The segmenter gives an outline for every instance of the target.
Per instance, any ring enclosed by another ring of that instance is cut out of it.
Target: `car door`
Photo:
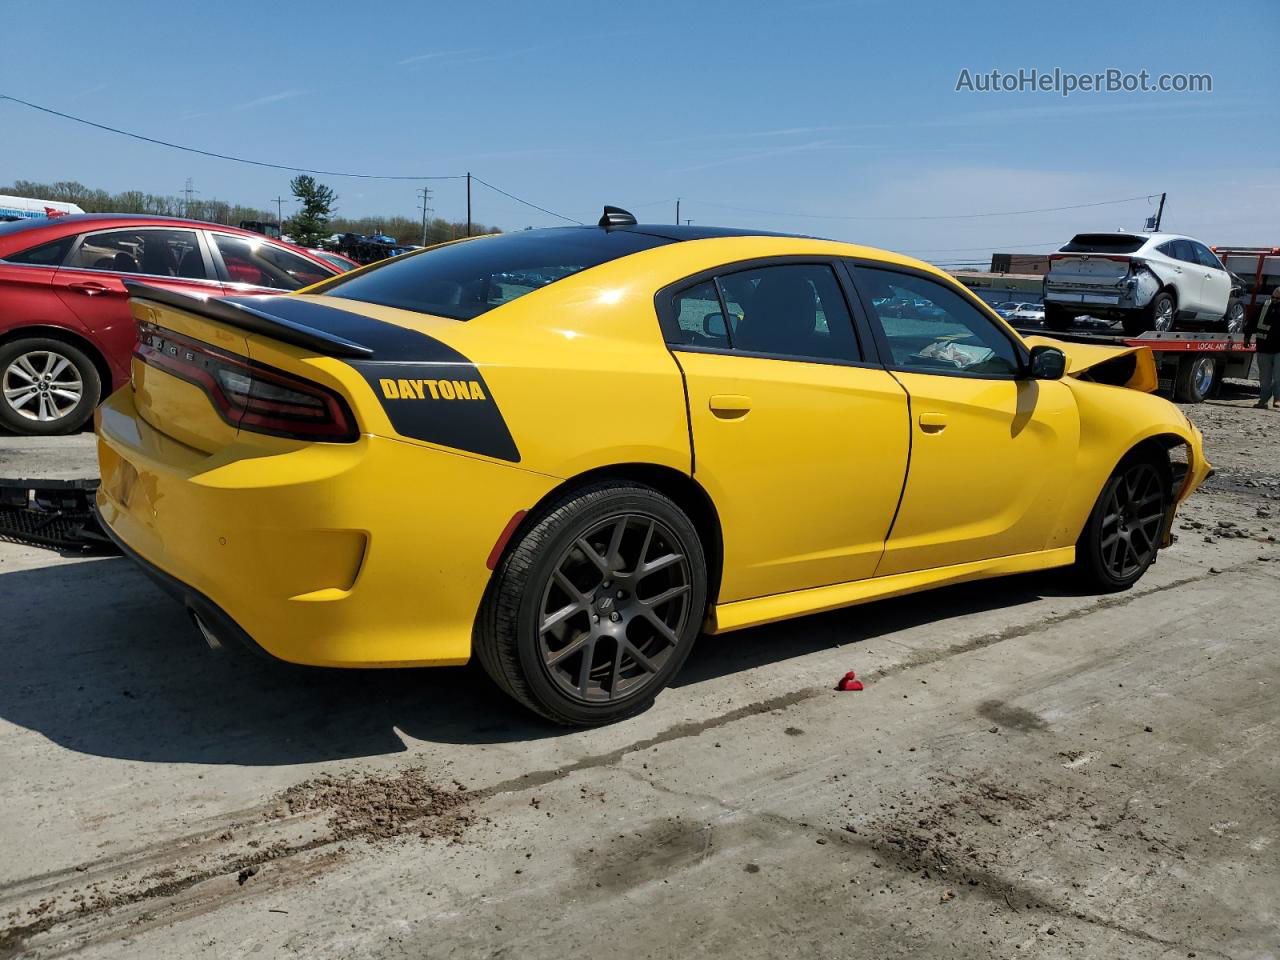
[[[910,398],[911,436],[910,466],[901,504],[875,575],[882,576],[1038,551],[1046,547],[1069,483],[1079,437],[1078,412],[1071,391],[1063,382],[1025,379],[1026,351],[1019,341],[964,292],[923,272],[858,264],[852,269],[883,358]],[[881,316],[873,307],[877,299],[906,294],[929,300],[938,310],[919,320]]]
[[[178,292],[218,294],[221,287],[213,280],[208,257],[197,230],[182,228],[129,227],[80,234],[67,259],[54,276],[53,288],[69,309],[91,330],[117,374],[127,371],[136,331],[123,280],[131,279]]]
[[[1200,264],[1204,268],[1201,296],[1203,315],[1204,319],[1221,319],[1226,311],[1231,292],[1231,279],[1218,257],[1202,243],[1192,241],[1192,245]]]
[[[723,536],[724,572],[718,600],[726,602],[866,578],[873,574],[902,489],[908,454],[909,430],[906,393],[859,343],[843,282],[830,262],[769,262],[714,276],[703,276],[659,295],[667,339],[685,377],[695,477],[715,500]]]

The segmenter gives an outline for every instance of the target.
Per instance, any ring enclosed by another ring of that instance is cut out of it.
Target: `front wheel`
[[[1076,551],[1076,571],[1090,587],[1108,592],[1126,590],[1139,580],[1155,560],[1170,496],[1170,476],[1167,463],[1149,454],[1134,454],[1123,460],[1104,486],[1077,542]]]
[[[1243,304],[1236,300],[1231,302],[1223,318],[1223,323],[1225,331],[1231,334],[1243,333],[1245,326],[1245,312]]]
[[[477,621],[475,648],[479,661],[499,687],[527,707],[555,722],[581,726],[609,723],[642,711],[679,671],[701,629],[707,602],[706,558],[695,526],[678,506],[659,491],[633,483],[598,484],[572,493],[549,508],[523,533],[497,567]]]

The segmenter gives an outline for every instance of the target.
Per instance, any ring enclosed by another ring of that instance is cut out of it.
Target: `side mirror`
[[[709,337],[717,339],[724,339],[727,335],[727,331],[724,316],[719,312],[705,314],[702,319],[702,328],[703,334]]]
[[[1059,380],[1065,375],[1067,362],[1066,354],[1060,349],[1050,346],[1040,345],[1032,348],[1030,358],[1030,374],[1032,379],[1043,380]]]

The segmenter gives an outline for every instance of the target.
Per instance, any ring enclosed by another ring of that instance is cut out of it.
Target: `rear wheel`
[[[548,509],[509,551],[496,570],[477,623],[475,650],[482,666],[504,691],[531,709],[558,723],[593,726],[621,719],[643,710],[678,672],[700,630],[706,607],[707,575],[704,552],[693,524],[674,502],[652,488],[629,484],[603,484],[576,491]]]
[[[1175,377],[1174,394],[1176,400],[1188,403],[1200,403],[1212,396],[1219,385],[1220,369],[1218,362],[1207,356],[1187,356],[1180,360]]]
[[[1107,481],[1089,517],[1077,543],[1076,570],[1085,582],[1094,588],[1109,592],[1127,589],[1139,580],[1156,558],[1163,523],[1170,495],[1170,477],[1168,463],[1146,452],[1127,456]]]
[[[50,338],[30,337],[12,341],[0,347],[0,423],[18,433],[32,435],[66,434],[80,429],[92,415],[101,395],[101,382],[95,365],[81,349],[62,341]]]

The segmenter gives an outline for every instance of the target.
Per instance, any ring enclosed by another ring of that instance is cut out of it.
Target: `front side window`
[[[1223,270],[1224,268],[1222,263],[1212,251],[1202,244],[1197,242],[1193,244],[1194,249],[1201,264],[1212,269]]]
[[[181,277],[196,279],[208,279],[202,254],[194,231],[167,229],[123,229],[85,235],[78,249],[72,255],[67,267],[166,277]]]
[[[731,345],[735,350],[802,359],[858,361],[861,357],[850,314],[832,267],[826,264],[788,264],[755,268],[722,276],[717,280],[728,317]]]
[[[331,273],[312,261],[266,241],[217,233],[215,241],[222,258],[230,282],[284,290],[295,290],[331,277]]]
[[[856,266],[855,274],[859,287],[873,306],[872,322],[878,324],[888,345],[894,366],[905,371],[954,374],[977,377],[1006,378],[1017,376],[1020,369],[1019,355],[1013,343],[992,321],[958,293],[942,283],[916,275],[881,269]]]

